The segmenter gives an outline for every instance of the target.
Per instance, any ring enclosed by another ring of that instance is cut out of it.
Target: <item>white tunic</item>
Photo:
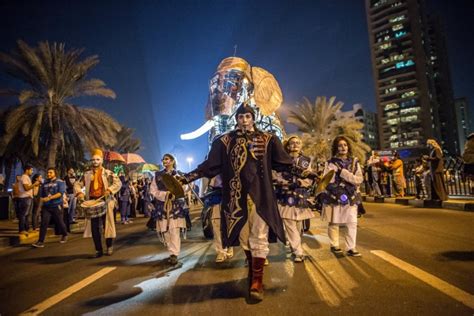
[[[349,223],[353,223],[357,222],[357,205],[355,204],[351,206],[350,204],[345,205],[337,204],[324,204],[321,216],[322,220],[328,222],[338,224]],[[342,169],[341,174],[340,173],[341,178],[350,183],[356,185],[358,191],[359,186],[363,181],[363,176],[361,168],[357,161],[354,173],[346,169]],[[337,171],[338,167],[334,163],[330,163],[325,166],[324,175],[328,173],[331,170]],[[331,180],[331,183],[334,183],[335,179],[335,174]]]

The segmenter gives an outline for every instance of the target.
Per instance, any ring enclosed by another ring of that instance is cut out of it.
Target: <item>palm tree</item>
[[[35,157],[40,157],[40,150],[46,149],[46,158],[47,166],[55,166],[59,158],[68,160],[83,159],[83,153],[93,147],[112,146],[115,142],[115,135],[120,130],[120,126],[112,117],[101,111],[89,108],[81,108],[71,103],[72,99],[84,96],[101,96],[115,99],[115,93],[102,81],[98,79],[86,79],[87,73],[100,62],[96,55],[81,59],[82,49],[74,49],[66,50],[64,43],[56,43],[40,42],[38,47],[31,47],[19,39],[16,49],[10,54],[0,53],[0,60],[5,66],[7,73],[25,83],[25,89],[19,91],[3,90],[3,94],[16,95],[21,103],[9,113],[6,120],[3,144],[0,148],[0,155],[12,144],[17,144],[20,136],[28,138],[31,144],[31,149]]]
[[[339,114],[342,107],[343,103],[339,101],[335,103],[335,96],[328,99],[325,97],[317,97],[314,103],[305,98],[302,103],[298,104],[295,110],[291,110],[288,118],[288,122],[295,125],[302,134],[303,150],[314,159],[314,163],[325,161],[331,157],[331,145],[332,141],[336,136],[341,135],[346,136],[351,144],[355,156],[359,158],[361,162],[365,162],[365,153],[370,151],[370,147],[366,144],[362,142],[362,135],[360,132],[364,125],[353,118],[341,117]]]
[[[115,145],[107,149],[118,152],[123,153],[135,153],[141,149],[141,140],[133,137],[134,129],[123,126],[121,126],[121,130],[118,133],[116,137],[116,141]]]

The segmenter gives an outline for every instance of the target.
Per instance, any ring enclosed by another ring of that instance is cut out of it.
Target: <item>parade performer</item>
[[[359,196],[357,193],[359,185],[363,182],[363,177],[361,167],[357,159],[353,157],[349,141],[343,136],[337,136],[332,143],[332,157],[328,162],[325,168],[324,174],[327,174],[330,170],[334,170],[335,174],[326,188],[326,192],[322,195],[323,203],[322,220],[328,222],[328,231],[331,247],[331,251],[336,254],[343,254],[339,246],[339,226],[346,226],[345,240],[347,249],[347,255],[352,256],[362,256],[356,249],[357,221],[357,213],[359,200]]]
[[[244,103],[236,111],[237,128],[219,137],[213,141],[210,151],[206,160],[193,171],[185,175],[181,182],[188,183],[202,177],[211,178],[221,173],[223,183],[222,210],[223,217],[221,221],[222,229],[223,247],[236,246],[240,243],[244,250],[249,262],[250,296],[252,300],[261,301],[263,297],[263,272],[265,260],[269,252],[269,229],[276,234],[279,240],[285,242],[283,224],[278,211],[275,195],[272,185],[272,168],[278,171],[290,169],[293,163],[291,157],[285,152],[279,139],[272,134],[260,131],[254,126],[255,113],[252,108]]]
[[[168,190],[163,182],[162,177],[165,173],[173,176],[177,176],[181,173],[176,170],[176,159],[170,154],[165,154],[162,159],[164,170],[156,172],[150,187],[150,192],[154,197],[155,209],[152,216],[156,223],[157,233],[161,240],[167,247],[170,256],[168,261],[172,266],[177,264],[181,246],[181,235],[186,233],[186,228],[185,213],[188,208],[185,197],[176,197]]]
[[[274,179],[276,183],[276,194],[278,201],[278,205],[281,217],[283,221],[288,240],[292,251],[292,256],[295,262],[300,262],[304,261],[304,256],[301,244],[301,225],[303,220],[316,217],[310,208],[310,204],[308,200],[310,196],[310,187],[312,186],[314,179],[299,177],[287,171],[275,173]],[[295,167],[306,172],[310,172],[310,158],[302,155],[302,140],[297,136],[291,136],[284,144],[284,149],[293,159]]]
[[[91,160],[92,164],[92,169],[85,172],[82,178],[74,183],[74,190],[75,194],[82,203],[84,200],[91,200],[104,199],[106,211],[104,215],[91,218],[86,217],[84,234],[82,235],[86,238],[92,237],[94,242],[96,253],[94,257],[98,258],[103,256],[103,250],[101,234],[101,229],[104,229],[104,233],[107,247],[106,254],[110,256],[113,252],[113,241],[116,237],[116,233],[114,213],[115,200],[113,195],[119,191],[122,185],[117,175],[103,167],[103,153],[99,148],[93,151]],[[85,194],[81,191],[85,186]]]

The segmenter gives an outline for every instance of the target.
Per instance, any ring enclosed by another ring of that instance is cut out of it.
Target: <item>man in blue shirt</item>
[[[53,168],[48,168],[47,173],[47,181],[42,185],[40,194],[42,203],[42,217],[39,238],[37,242],[31,245],[34,247],[39,248],[43,248],[47,230],[50,219],[52,216],[59,229],[60,233],[62,236],[60,243],[65,243],[67,240],[67,231],[61,214],[63,201],[63,196],[65,192],[66,188],[65,182],[56,178],[56,170]]]

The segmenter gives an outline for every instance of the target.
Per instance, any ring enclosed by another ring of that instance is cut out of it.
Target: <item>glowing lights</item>
[[[183,134],[180,135],[180,139],[183,140],[188,140],[195,139],[199,137],[210,130],[214,125],[214,121],[213,120],[209,120],[206,122],[200,127],[194,131],[189,133]]]
[[[398,69],[411,66],[415,65],[415,63],[410,59],[411,60],[403,61],[396,63],[396,68]]]

